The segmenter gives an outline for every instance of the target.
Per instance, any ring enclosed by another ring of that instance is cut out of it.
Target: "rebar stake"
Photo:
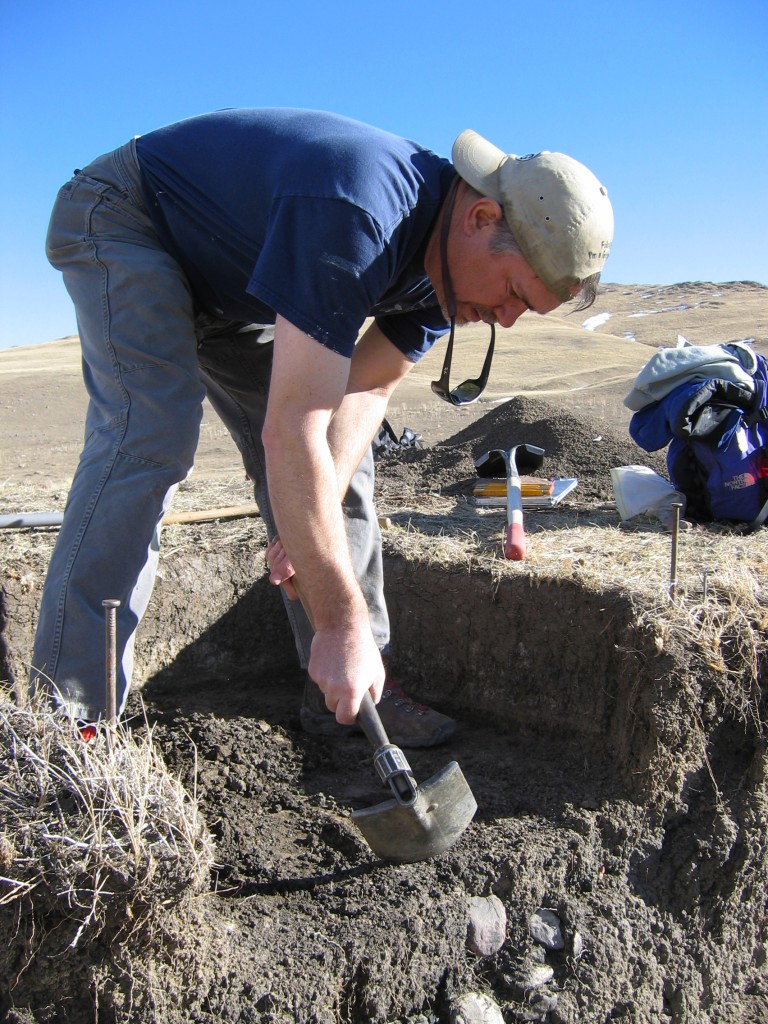
[[[682,508],[682,503],[675,501],[672,505],[673,510],[672,533],[671,560],[669,591],[668,591],[670,600],[674,601],[677,590],[677,564],[680,512]]]
[[[106,721],[109,726],[114,726],[117,717],[116,704],[116,682],[117,666],[116,643],[116,612],[122,602],[116,599],[106,599],[101,602],[105,612],[106,678]]]

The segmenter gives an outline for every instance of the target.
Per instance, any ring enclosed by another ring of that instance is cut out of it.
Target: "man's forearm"
[[[275,443],[276,457],[271,458],[267,446],[267,455],[270,495],[278,530],[284,546],[289,552],[316,628],[330,627],[368,614],[353,572],[349,556],[340,498],[338,472],[326,438],[317,436],[313,441],[286,436]]]
[[[349,379],[345,396],[331,422],[328,434],[329,445],[336,465],[341,499],[345,495],[353,475],[385,416],[389,399],[397,384],[412,369],[413,363],[401,354],[374,323],[370,326],[357,345],[351,362]]]
[[[278,531],[318,628],[321,622],[333,628],[347,616],[349,624],[364,620],[368,611],[351,567],[342,512],[342,501],[351,480],[386,411],[389,395],[411,365],[373,324],[360,341],[349,364],[320,345],[278,317],[270,399],[264,437],[270,495]],[[297,391],[295,381],[304,379],[304,390]]]
[[[355,472],[378,430],[385,415],[388,401],[386,395],[367,393],[347,394],[340,408],[331,422],[328,432],[328,443],[335,464],[340,498],[342,502]]]
[[[314,627],[308,671],[325,695],[326,703],[342,724],[349,724],[355,720],[363,693],[370,690],[374,700],[378,700],[384,680],[384,669],[371,629],[367,605],[353,570],[344,527],[336,468],[327,445],[327,425],[325,430],[297,444],[289,441],[278,449],[272,447],[279,438],[279,432],[265,444],[277,526],[294,561],[301,596]],[[270,472],[270,450],[278,455]]]

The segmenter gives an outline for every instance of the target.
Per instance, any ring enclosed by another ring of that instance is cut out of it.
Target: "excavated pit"
[[[0,907],[6,941],[0,960],[0,1012],[9,1024],[222,1021],[374,1024],[447,1022],[457,992],[488,991],[510,1021],[742,1024],[768,1020],[766,945],[768,941],[768,765],[764,735],[764,649],[758,645],[752,673],[734,657],[735,635],[725,635],[720,661],[683,627],[686,617],[599,565],[619,541],[615,512],[608,509],[605,470],[585,440],[585,464],[559,458],[556,415],[540,403],[517,401],[442,448],[401,453],[382,462],[379,487],[390,520],[384,533],[387,591],[393,634],[392,669],[410,692],[461,719],[462,729],[446,748],[408,752],[417,778],[426,779],[456,758],[479,803],[476,819],[453,850],[421,865],[388,866],[375,859],[350,820],[350,811],[382,800],[366,741],[357,736],[332,744],[302,734],[297,717],[303,683],[279,600],[264,578],[262,524],[171,527],[167,532],[158,584],[137,644],[138,680],[128,708],[140,733],[144,712],[170,770],[194,788],[215,839],[217,861],[208,895],[163,911],[153,928],[136,935],[120,927],[74,949],[66,912],[29,901]],[[477,516],[465,501],[478,442],[491,449],[510,418],[551,453],[551,472],[580,475],[583,502],[556,517],[530,516],[530,562],[514,566],[499,560],[499,516]],[[52,534],[43,530],[23,554],[9,556],[2,595],[2,676],[21,680]],[[469,898],[494,893],[507,909],[507,939],[498,953],[481,959],[466,948]],[[554,910],[563,924],[565,948],[547,951],[530,936],[527,919],[539,906]],[[765,561],[762,538],[738,538],[738,557]],[[615,465],[641,460],[608,437],[606,462]],[[640,542],[665,554],[668,538],[650,522]],[[535,989],[524,980],[542,964],[552,969],[551,981]],[[434,505],[419,510],[414,480],[425,481]],[[581,438],[595,431],[573,418]]]

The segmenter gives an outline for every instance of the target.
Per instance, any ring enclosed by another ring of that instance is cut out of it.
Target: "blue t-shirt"
[[[330,349],[350,357],[363,320],[371,315],[401,352],[416,361],[448,327],[423,266],[424,251],[441,204],[455,172],[449,161],[404,139],[348,118],[316,111],[276,108],[226,110],[187,119],[138,138],[137,147],[147,207],[162,241],[187,274],[199,309],[211,315],[247,322],[271,323],[277,313]]]

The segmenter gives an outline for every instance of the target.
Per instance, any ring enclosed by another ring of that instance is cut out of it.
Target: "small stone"
[[[546,1014],[557,1008],[558,998],[557,993],[547,992],[537,992],[530,998],[530,1004],[533,1009],[541,1014]]]
[[[493,999],[484,994],[471,992],[463,994],[452,1002],[449,1012],[449,1024],[504,1024],[504,1019],[500,1009]]]
[[[571,942],[571,954],[574,959],[579,959],[584,950],[584,945],[582,936],[577,930],[573,934]]]
[[[505,909],[498,897],[492,895],[487,897],[477,896],[469,899],[469,916],[467,938],[467,949],[479,956],[488,956],[497,952],[505,942],[507,922]]]
[[[552,967],[546,964],[530,964],[525,967],[516,975],[515,980],[517,988],[522,991],[526,992],[540,988],[550,982],[554,976],[554,971]]]
[[[556,914],[550,910],[543,908],[538,908],[529,919],[529,931],[534,940],[551,950],[562,950],[565,946],[561,923]]]

